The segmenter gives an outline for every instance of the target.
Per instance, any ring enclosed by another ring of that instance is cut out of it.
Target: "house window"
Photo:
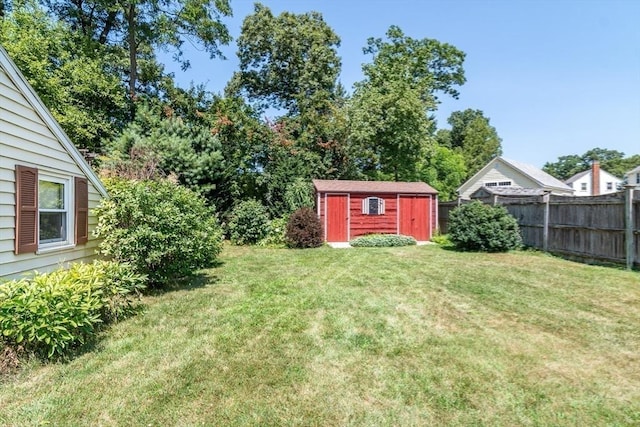
[[[640,173],[637,173],[636,176],[636,184],[640,184]]]
[[[17,165],[15,170],[16,198],[15,241],[15,253],[19,254],[68,247],[74,244],[82,244],[88,242],[88,183],[86,178],[53,175],[39,172],[37,168]]]
[[[383,215],[385,212],[385,206],[384,199],[377,197],[368,197],[363,200],[362,207],[362,213],[368,215]]]
[[[40,246],[54,244],[66,243],[68,234],[70,214],[68,211],[69,205],[69,181],[57,178],[48,177],[40,175],[38,185],[39,239]]]
[[[611,182],[607,182],[606,185],[607,190],[613,190],[613,183]]]
[[[501,181],[499,182],[485,182],[484,186],[489,187],[502,187],[511,186],[513,182],[509,181]]]
[[[587,183],[581,183],[581,191],[587,191]]]

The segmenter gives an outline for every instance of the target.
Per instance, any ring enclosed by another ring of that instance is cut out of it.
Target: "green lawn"
[[[640,425],[640,274],[609,268],[586,266],[531,252],[492,254],[457,253],[432,246],[379,249],[345,249],[287,250],[225,247],[221,266],[188,286],[147,298],[144,312],[107,330],[97,347],[67,363],[43,365],[33,362],[0,385],[0,425],[105,425],[178,426],[201,425],[573,425]]]

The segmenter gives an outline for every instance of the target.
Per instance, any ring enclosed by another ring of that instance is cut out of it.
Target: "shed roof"
[[[423,182],[400,182],[378,181],[331,180],[319,180],[317,179],[312,181],[317,192],[351,192],[374,193],[401,193],[424,194],[437,194],[437,190]]]

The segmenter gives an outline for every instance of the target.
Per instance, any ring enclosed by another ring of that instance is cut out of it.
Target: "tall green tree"
[[[449,140],[452,148],[461,152],[464,158],[467,171],[467,178],[478,172],[483,167],[492,159],[502,154],[501,140],[495,128],[491,126],[489,118],[485,117],[481,110],[465,109],[467,110],[453,112],[448,119],[448,123],[452,126],[449,135]]]
[[[605,149],[596,147],[587,151],[581,155],[574,154],[570,155],[560,156],[556,162],[547,162],[543,167],[544,171],[563,181],[568,179],[577,173],[587,170],[590,168],[593,161],[600,161],[600,167],[613,175],[621,178],[627,172],[640,164],[640,154],[625,157],[625,153],[615,150]]]
[[[295,14],[286,11],[275,17],[270,9],[260,3],[256,3],[254,13],[244,19],[240,36],[237,41],[240,70],[233,77],[228,86],[228,91],[241,94],[262,108],[266,107],[284,109],[288,115],[295,115],[322,104],[336,93],[337,81],[341,67],[341,62],[336,49],[340,44],[339,38],[318,12]]]
[[[428,183],[439,192],[438,198],[443,201],[452,200],[457,197],[457,189],[463,182],[467,175],[465,161],[461,153],[441,145],[437,144],[434,148],[424,160],[419,169],[420,175],[420,180]]]
[[[337,51],[340,39],[317,11],[300,14],[284,12],[276,16],[264,5],[256,4],[253,13],[245,18],[238,42],[238,55],[240,62],[240,70],[234,74],[226,89],[227,96],[241,96],[262,112],[266,108],[278,109],[279,116],[270,124],[272,136],[264,146],[265,154],[261,178],[265,191],[265,203],[272,209],[281,205],[287,186],[293,183],[296,177],[310,178],[345,178],[353,176],[355,170],[346,144],[347,136],[347,122],[344,107],[344,90],[337,80],[341,64]]]
[[[426,156],[430,139],[429,130],[429,119],[425,113],[418,91],[406,82],[399,80],[390,80],[378,85],[362,85],[356,91],[351,106],[350,121],[353,150],[357,156],[357,166],[369,177],[381,180],[416,180],[419,162]]]
[[[100,151],[105,141],[111,139],[126,120],[127,105],[126,92],[118,75],[114,72],[113,63],[119,59],[109,50],[97,45],[88,45],[64,24],[54,21],[36,3],[27,1],[0,20],[0,42],[74,143],[80,148],[86,148],[93,151]]]
[[[382,179],[408,180],[417,178],[420,161],[433,149],[434,141],[433,137],[434,123],[429,114],[437,108],[439,95],[444,94],[458,97],[457,87],[465,82],[463,63],[465,54],[451,45],[431,39],[414,39],[405,35],[400,28],[393,26],[386,32],[387,40],[370,38],[363,52],[373,55],[373,62],[362,66],[366,78],[355,85],[355,91],[350,107],[351,141],[359,155],[358,161],[362,169],[370,176]]]
[[[155,59],[155,50],[160,49],[173,49],[175,59],[185,67],[191,65],[183,57],[183,44],[187,42],[198,45],[212,57],[221,56],[220,44],[227,44],[231,39],[228,30],[222,21],[223,17],[230,16],[232,12],[228,0],[65,0],[41,0],[55,15],[87,38],[103,45],[124,46],[128,54],[128,83],[130,98],[135,99],[138,90],[137,85],[140,74],[158,74],[158,65]]]

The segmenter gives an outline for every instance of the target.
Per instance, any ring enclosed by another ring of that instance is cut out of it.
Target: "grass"
[[[99,345],[67,363],[40,364],[34,361],[0,385],[0,424],[7,425],[383,425],[640,425],[640,277],[639,273],[573,263],[534,252],[499,254],[458,253],[431,246],[392,248],[317,249],[311,250],[258,249],[228,246],[224,250],[221,267],[206,272],[206,276],[164,294],[146,297],[146,311],[107,330]]]

